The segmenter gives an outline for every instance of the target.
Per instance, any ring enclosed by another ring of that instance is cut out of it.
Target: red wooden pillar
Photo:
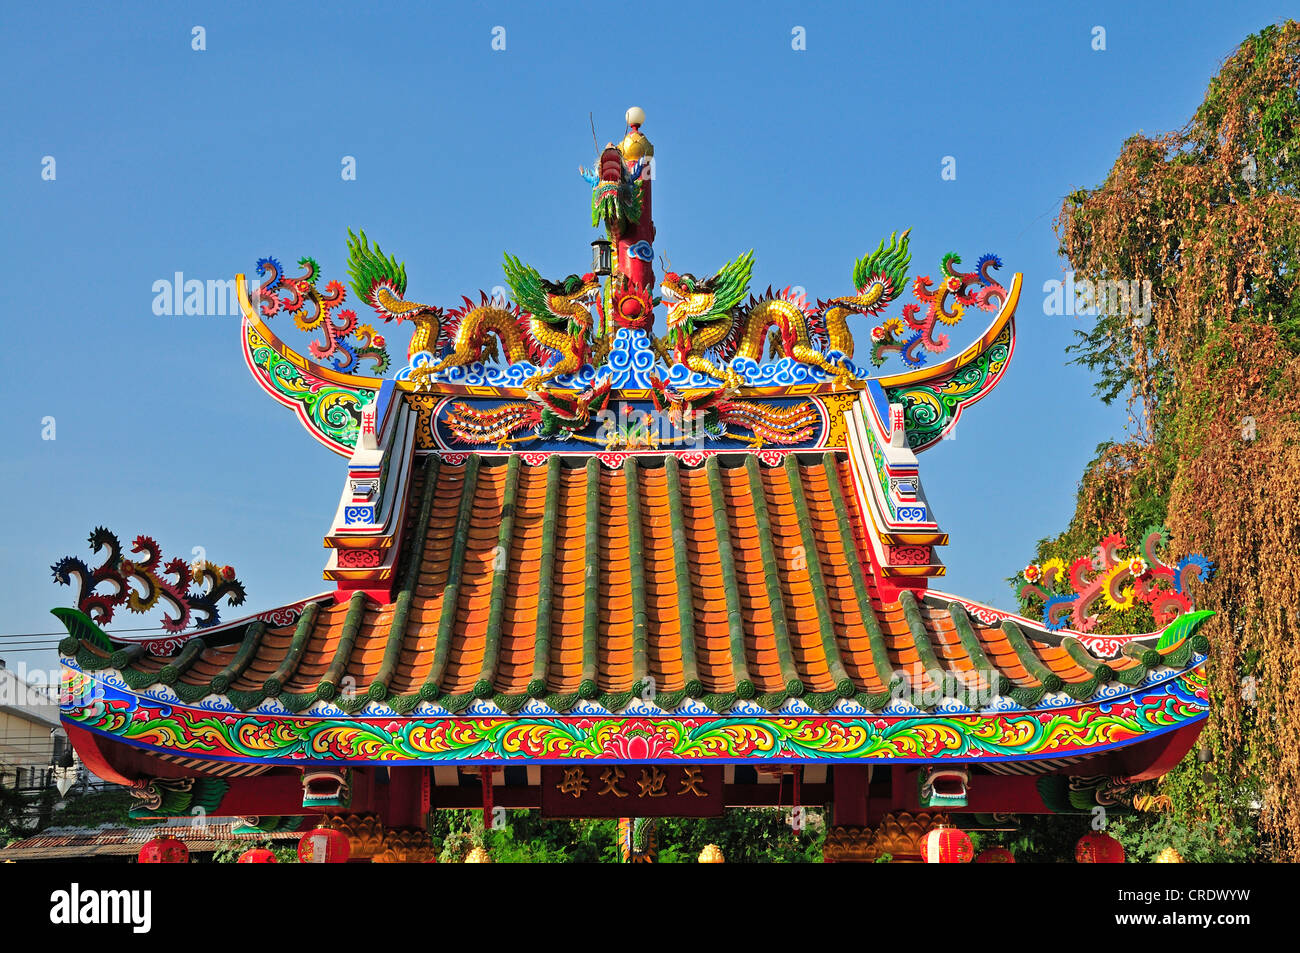
[[[868,807],[870,772],[870,766],[862,765],[836,765],[831,768],[832,776],[833,806],[833,825],[845,827],[864,827],[868,825]]]
[[[392,828],[424,827],[424,821],[421,811],[423,798],[422,787],[422,776],[427,769],[419,767],[391,767],[388,788],[387,809],[385,817],[385,826]]]
[[[637,222],[629,223],[625,231],[617,237],[616,251],[618,272],[626,276],[633,285],[648,289],[653,288],[654,276],[653,262],[632,253],[633,247],[643,243],[653,246],[656,232],[652,215],[652,176],[653,147],[641,131],[642,114],[634,107],[627,114],[630,131],[618,148],[630,173],[639,159],[642,164],[639,175],[641,211]]]
[[[901,765],[894,765],[889,768],[891,781],[888,811],[881,812],[881,817],[885,813],[912,809],[916,795],[915,776],[909,777],[909,769]],[[879,821],[878,817],[873,821]]]
[[[493,829],[494,800],[493,771],[492,767],[480,768],[480,776],[482,789],[483,809],[483,825],[485,831]]]

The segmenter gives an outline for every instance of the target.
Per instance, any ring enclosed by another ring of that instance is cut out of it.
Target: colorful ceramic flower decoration
[[[1097,556],[1083,556],[1072,563],[1067,574],[1062,560],[1055,558],[1027,566],[1022,573],[1025,580],[1018,592],[1020,598],[1042,603],[1045,625],[1053,631],[1065,628],[1068,620],[1073,631],[1092,632],[1099,618],[1089,612],[1099,599],[1116,612],[1131,609],[1140,601],[1150,605],[1157,624],[1163,627],[1193,607],[1186,586],[1192,577],[1207,583],[1213,574],[1213,563],[1200,554],[1189,555],[1171,566],[1160,560],[1156,550],[1167,546],[1169,537],[1164,526],[1152,526],[1144,533],[1141,548],[1142,556],[1123,557],[1124,538],[1118,534],[1107,535],[1096,549]],[[1061,582],[1068,582],[1073,592],[1065,593],[1056,589]]]
[[[944,276],[933,290],[930,277],[917,277],[913,283],[913,295],[921,304],[906,304],[902,310],[902,318],[888,318],[873,330],[871,359],[876,366],[881,365],[889,353],[898,353],[909,367],[919,367],[925,364],[924,351],[937,354],[947,350],[950,341],[946,334],[935,334],[936,324],[954,325],[961,320],[967,306],[986,311],[993,311],[1006,297],[1006,290],[991,277],[991,270],[1001,267],[1001,260],[994,254],[981,255],[974,272],[958,272],[955,267],[962,259],[951,252],[942,259],[941,267]],[[921,303],[926,306],[924,316],[916,317],[922,310]]]

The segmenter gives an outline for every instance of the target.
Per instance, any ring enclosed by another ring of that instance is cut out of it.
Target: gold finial
[[[698,859],[698,863],[725,863],[725,857],[721,849],[716,844],[707,844],[702,850]]]
[[[645,120],[645,113],[641,108],[633,106],[626,111],[625,118],[630,130],[619,145],[620,151],[626,161],[635,161],[640,158],[654,155],[654,147],[640,129]]]

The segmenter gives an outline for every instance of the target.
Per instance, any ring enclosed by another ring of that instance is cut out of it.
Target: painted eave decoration
[[[1169,660],[1174,666],[1144,671],[1137,686],[1112,685],[1084,704],[1058,694],[1027,710],[1003,697],[988,709],[963,713],[960,702],[952,712],[872,712],[859,705],[857,714],[817,714],[795,699],[768,713],[757,704],[735,704],[727,716],[718,716],[701,703],[687,702],[669,716],[635,700],[613,715],[596,700],[578,703],[565,715],[545,714],[546,702],[530,702],[521,713],[505,714],[490,700],[475,704],[459,715],[438,712],[436,704],[399,716],[388,705],[370,702],[354,716],[327,704],[315,704],[310,713],[290,715],[271,700],[246,713],[234,710],[227,697],[210,696],[194,705],[178,704],[176,693],[163,686],[133,692],[124,683],[124,673],[109,670],[87,676],[70,657],[65,695],[90,701],[64,705],[65,723],[147,751],[205,761],[303,765],[402,761],[409,764],[564,763],[587,761],[840,761],[866,763],[923,763],[941,761],[988,763],[1080,758],[1149,739],[1201,722],[1207,710],[1204,658],[1189,646]],[[643,739],[637,756],[631,755],[630,740]]]
[[[449,764],[524,761],[625,760],[629,737],[646,738],[655,760],[856,760],[868,762],[1018,761],[1080,757],[1145,740],[1200,722],[1208,713],[1204,666],[1208,643],[1195,630],[1209,613],[1192,613],[1178,620],[1165,646],[1129,645],[1118,659],[1102,662],[1073,640],[1008,622],[986,628],[954,601],[942,608],[904,593],[893,607],[880,613],[861,653],[841,656],[863,679],[820,691],[807,662],[795,666],[795,680],[773,692],[771,682],[727,692],[711,681],[684,690],[661,671],[602,690],[564,692],[559,684],[528,685],[515,695],[472,684],[461,695],[428,691],[414,668],[339,693],[339,651],[319,681],[303,669],[320,670],[311,633],[320,632],[324,649],[338,623],[323,618],[332,609],[311,602],[294,622],[273,627],[258,619],[221,637],[199,637],[171,655],[104,649],[81,637],[65,639],[64,719],[68,724],[150,751],[205,760],[303,764],[372,761]],[[363,627],[354,601],[338,606],[343,630],[334,644],[356,646]],[[998,673],[988,685],[963,680],[973,662]],[[896,659],[910,651],[929,658],[931,669],[909,669]],[[494,650],[463,633],[457,646],[460,655]],[[886,686],[875,672],[894,673]],[[886,653],[877,669],[873,651]],[[650,692],[657,674],[663,688]]]

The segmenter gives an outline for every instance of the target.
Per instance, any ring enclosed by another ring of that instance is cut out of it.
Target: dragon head
[[[572,274],[558,282],[541,279],[541,286],[551,300],[551,307],[553,311],[566,305],[577,305],[587,311],[589,317],[589,308],[597,302],[601,293],[601,285],[594,273],[587,273],[581,276]],[[566,314],[571,310],[576,314],[575,309],[566,309]]]
[[[638,182],[642,167],[639,161],[629,169],[619,148],[611,144],[604,149],[594,172],[590,173],[580,167],[580,171],[592,185],[592,227],[598,226],[603,220],[610,234],[615,237],[622,233],[626,225],[638,223],[641,213],[641,197]]]
[[[665,303],[670,305],[678,303],[686,299],[690,295],[703,292],[705,283],[690,273],[667,272],[661,284],[661,294]]]
[[[536,269],[507,254],[504,265],[505,277],[516,301],[523,310],[550,324],[569,322],[587,328],[591,326],[591,309],[600,297],[601,285],[594,274],[570,275],[559,281],[543,279]]]
[[[731,313],[747,293],[753,265],[752,249],[725,265],[714,275],[700,280],[690,273],[669,272],[664,276],[660,288],[663,302],[668,305],[667,320],[670,335],[674,335],[683,327],[688,335],[700,324],[713,322]]]
[[[507,254],[504,263],[505,278],[519,307],[548,326],[572,339],[581,358],[585,360],[591,337],[593,322],[592,310],[600,298],[601,288],[595,274],[571,275],[558,282],[543,279],[536,269]]]

